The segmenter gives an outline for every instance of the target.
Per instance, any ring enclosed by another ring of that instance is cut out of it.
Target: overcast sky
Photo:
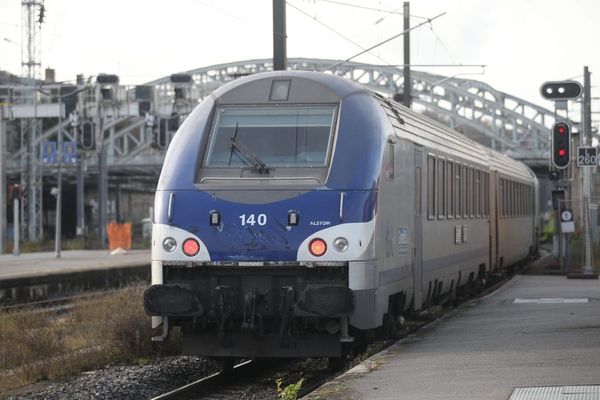
[[[95,75],[100,72],[117,73],[125,84],[142,83],[173,73],[211,65],[248,59],[272,57],[272,0],[45,0],[46,20],[42,27],[42,66],[56,68],[58,80],[74,80],[76,74]],[[600,35],[600,0],[411,0],[412,26],[443,12],[448,14],[411,33],[412,64],[486,64],[483,76],[481,68],[413,68],[446,75],[481,80],[498,89],[550,108],[551,104],[542,100],[539,94],[539,86],[544,80],[580,79],[585,64],[591,68],[593,85],[600,84],[600,52],[596,43]],[[402,31],[402,15],[347,6],[323,0],[288,0],[287,15],[288,57],[344,59],[362,50],[323,26],[326,25],[363,47],[368,47]],[[20,73],[21,0],[0,0],[0,68],[13,73]],[[366,55],[355,59],[360,62],[403,64],[402,38],[374,50],[375,55]],[[402,0],[334,0],[340,2],[388,11],[402,12]]]

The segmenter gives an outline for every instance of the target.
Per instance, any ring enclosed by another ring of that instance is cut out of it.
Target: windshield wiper
[[[241,155],[249,162],[254,166],[259,173],[265,173],[269,171],[269,169],[265,163],[255,154],[248,149],[244,144],[240,142],[236,139],[238,128],[238,124],[236,124],[234,135],[230,138],[231,148],[229,163],[231,163],[231,156],[233,152],[233,149],[236,149],[240,155]]]

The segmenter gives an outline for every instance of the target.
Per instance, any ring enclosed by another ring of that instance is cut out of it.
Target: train
[[[184,353],[220,359],[264,357],[344,357],[350,346],[366,334],[388,329],[404,315],[426,309],[442,299],[453,298],[526,259],[537,252],[539,231],[538,181],[528,166],[483,146],[461,134],[402,105],[372,89],[333,74],[305,71],[275,71],[242,77],[220,87],[202,101],[179,128],[168,148],[156,191],[152,235],[151,285],[144,291],[144,306],[157,335],[152,340],[163,340],[177,326],[182,336]]]

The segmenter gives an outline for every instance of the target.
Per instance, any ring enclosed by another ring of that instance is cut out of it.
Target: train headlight
[[[171,253],[175,251],[177,247],[177,243],[175,239],[171,237],[168,237],[164,239],[162,244],[163,248],[167,253]]]
[[[347,239],[343,237],[339,237],[334,240],[334,246],[337,251],[342,253],[346,251],[347,251],[349,245]]]
[[[326,253],[327,249],[327,245],[325,241],[319,238],[314,238],[309,244],[309,250],[312,255],[318,257],[322,256]]]
[[[190,257],[192,257],[196,255],[200,250],[200,244],[196,240],[192,238],[187,238],[183,243],[182,249],[183,249],[184,254]]]

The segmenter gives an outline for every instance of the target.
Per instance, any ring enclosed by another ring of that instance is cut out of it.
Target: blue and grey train
[[[339,357],[358,335],[391,325],[402,314],[415,311],[485,280],[488,275],[520,262],[537,250],[537,179],[528,167],[481,145],[358,84],[333,75],[303,71],[279,71],[240,78],[219,88],[204,100],[183,123],[169,147],[156,191],[152,243],[152,284],[143,295],[145,308],[163,339],[174,326],[182,327],[184,353],[214,357]]]

